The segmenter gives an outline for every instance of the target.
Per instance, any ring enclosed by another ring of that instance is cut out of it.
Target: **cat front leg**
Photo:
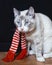
[[[31,41],[32,42],[28,42],[28,55],[32,55],[35,54],[35,53],[32,48],[33,42]]]
[[[27,51],[28,56],[30,54],[30,50],[31,44],[32,43],[28,42],[27,47],[28,53]]]
[[[44,58],[51,58],[52,56],[52,37],[51,36],[47,38],[44,43],[44,48],[43,49],[44,53],[43,54]]]
[[[40,42],[36,42],[35,44],[36,46],[35,45],[36,52],[35,50],[36,54],[36,57],[37,61],[44,62],[45,62],[45,60],[43,56],[42,55],[42,44]]]
[[[37,27],[37,33],[35,37],[34,44],[35,42],[35,46],[36,52],[35,50],[36,54],[36,57],[37,61],[44,62],[45,62],[45,59],[42,54],[43,50],[43,46],[44,38],[44,30],[43,26],[40,25],[42,24],[38,24]]]

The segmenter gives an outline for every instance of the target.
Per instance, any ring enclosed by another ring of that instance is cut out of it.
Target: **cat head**
[[[31,7],[27,10],[21,11],[19,11],[15,8],[13,8],[14,16],[14,22],[17,28],[20,32],[28,32],[33,30],[35,26],[35,14],[34,9],[35,8]]]

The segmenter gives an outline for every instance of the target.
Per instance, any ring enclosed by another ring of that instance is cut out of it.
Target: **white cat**
[[[45,62],[43,61],[45,61],[45,57],[46,58],[52,57],[52,23],[49,17],[41,13],[35,13],[34,9],[35,8],[31,7],[27,10],[21,11],[19,11],[16,9],[15,8],[13,9],[15,18],[14,21],[15,24],[19,31],[27,33],[26,34],[26,38],[28,42],[28,53],[31,54],[35,54],[36,56],[37,61]],[[31,51],[30,49],[31,46]]]

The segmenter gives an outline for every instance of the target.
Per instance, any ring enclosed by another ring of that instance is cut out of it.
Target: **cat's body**
[[[36,22],[37,24],[39,21],[39,25],[41,25],[40,29],[38,25],[38,29],[36,29],[32,31],[30,31],[32,32],[25,35],[27,36],[26,39],[29,40],[28,44],[28,53],[31,54],[36,54],[38,57],[40,54],[40,57],[36,59],[39,61],[44,61],[43,57],[45,58],[47,58],[52,57],[52,23],[50,19],[46,16],[43,14],[39,13],[35,13],[35,17],[37,17]],[[43,55],[42,59],[40,53],[43,53]],[[30,46],[31,48],[31,50],[29,50]],[[38,52],[37,53],[37,51],[38,51]]]
[[[27,33],[26,34],[26,38],[28,42],[28,53],[31,54],[36,54],[36,58],[39,62],[40,61],[44,62],[46,60],[43,58],[47,58],[52,57],[52,23],[50,19],[48,19],[50,18],[45,15],[40,13],[34,13],[34,9],[31,7],[30,6],[29,10],[21,11],[21,15],[17,10],[14,9],[14,13],[15,17],[14,23],[15,23],[19,31]],[[31,51],[30,49],[31,46]],[[42,54],[43,54],[43,55],[42,56]]]

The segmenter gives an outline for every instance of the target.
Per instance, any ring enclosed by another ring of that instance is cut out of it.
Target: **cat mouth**
[[[18,28],[18,31],[23,33],[27,33],[29,31],[25,31],[24,29],[19,30]]]
[[[25,31],[21,31],[19,32],[26,33]]]
[[[18,31],[24,33],[26,31],[20,30]]]
[[[29,32],[27,31],[21,31],[19,32],[25,33]]]

